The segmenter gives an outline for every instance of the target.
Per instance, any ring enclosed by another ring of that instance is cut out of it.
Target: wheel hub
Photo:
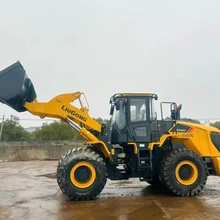
[[[74,185],[79,188],[87,188],[91,186],[94,182],[96,178],[96,171],[93,165],[90,163],[86,161],[81,161],[79,162],[73,166],[70,172],[70,179],[73,185]]]
[[[75,179],[79,181],[80,182],[84,182],[88,181],[91,175],[91,172],[89,168],[85,166],[80,166],[82,167],[78,167],[75,171],[75,175],[74,173],[75,177]]]
[[[192,185],[197,180],[198,176],[198,170],[196,166],[193,162],[185,160],[186,161],[181,161],[177,166],[175,171],[175,175],[178,182],[184,185]]]
[[[192,173],[191,168],[188,164],[184,164],[186,165],[182,165],[179,170],[179,175],[181,179],[185,180],[189,179]]]

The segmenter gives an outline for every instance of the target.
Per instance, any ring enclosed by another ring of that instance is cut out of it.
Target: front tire
[[[95,152],[91,149],[85,148],[77,148],[71,150],[65,154],[63,156],[60,160],[58,164],[57,171],[57,181],[58,185],[61,190],[66,196],[72,200],[91,200],[96,198],[101,192],[105,186],[107,179],[107,170],[104,162],[102,158]]]
[[[159,177],[164,186],[168,188],[173,194],[180,196],[193,196],[199,194],[204,188],[207,181],[208,173],[207,167],[205,162],[199,155],[192,151],[184,148],[173,150],[165,157],[161,163]]]

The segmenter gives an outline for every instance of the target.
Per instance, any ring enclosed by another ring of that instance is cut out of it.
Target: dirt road
[[[76,202],[68,201],[58,188],[55,177],[57,162],[39,161],[33,162],[0,162],[0,219],[33,220],[63,220],[67,219],[76,220],[135,220],[168,219],[188,219],[192,220],[199,219],[216,219],[220,220],[220,177],[210,177],[207,184],[206,188],[200,196],[189,198],[183,198],[175,197],[171,195],[163,189],[154,189],[146,183],[133,180],[118,182],[113,182],[109,181],[101,194],[95,201],[81,202]]]

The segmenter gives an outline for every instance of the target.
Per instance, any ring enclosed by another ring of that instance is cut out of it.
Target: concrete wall
[[[69,150],[73,148],[79,147],[83,147],[84,145],[83,144],[79,142],[65,141],[33,141],[29,142],[0,142],[0,161],[15,161],[36,160],[58,160],[62,155],[64,153]]]

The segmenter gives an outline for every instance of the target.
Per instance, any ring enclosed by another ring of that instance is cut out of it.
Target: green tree
[[[98,118],[94,118],[95,120],[101,124],[105,124],[106,126],[106,128],[110,128],[110,120],[108,119],[103,119],[100,117]]]
[[[220,129],[220,121],[217,121],[213,123],[210,123],[210,126],[215,127],[219,129]]]
[[[201,124],[199,120],[188,118],[181,118],[182,121],[191,122],[192,123]]]
[[[26,141],[31,140],[31,136],[30,133],[25,130],[21,125],[17,124],[13,121],[9,120],[6,120],[3,125],[3,128],[1,140],[4,141]]]
[[[39,129],[38,129],[32,133],[33,139],[36,140],[80,140],[82,139],[79,135],[77,131],[74,130],[71,126],[66,123],[62,122],[54,122],[50,124],[45,124]]]
[[[41,126],[42,127],[33,132],[32,133],[33,140],[76,140],[74,141],[84,140],[78,133],[78,132],[69,125],[66,123],[61,121],[59,122],[54,122],[50,124],[45,124]],[[98,118],[97,119],[93,118],[101,124],[105,123],[108,130],[110,126],[110,121],[106,119]]]

